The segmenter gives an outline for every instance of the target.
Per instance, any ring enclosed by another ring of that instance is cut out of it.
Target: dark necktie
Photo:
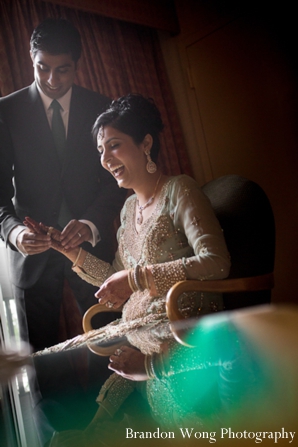
[[[57,100],[53,100],[51,104],[51,108],[53,109],[52,122],[52,132],[54,139],[55,144],[57,151],[61,164],[63,163],[64,155],[65,154],[66,136],[64,125],[60,112],[61,106]],[[58,222],[61,228],[63,228],[70,221],[72,217],[68,207],[65,200],[63,197],[58,219]]]
[[[54,99],[51,104],[51,108],[53,109],[52,122],[52,133],[54,138],[55,144],[59,158],[62,164],[63,161],[65,150],[66,137],[64,125],[61,115],[60,108],[61,110],[61,106],[58,101]]]

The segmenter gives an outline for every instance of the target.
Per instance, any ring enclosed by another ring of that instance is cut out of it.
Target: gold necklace
[[[142,225],[143,221],[143,216],[142,214],[143,210],[153,203],[158,185],[162,174],[160,174],[155,187],[153,195],[150,198],[144,205],[139,205],[139,201],[137,198],[137,205],[139,213],[139,215],[137,218],[137,223],[138,225]]]

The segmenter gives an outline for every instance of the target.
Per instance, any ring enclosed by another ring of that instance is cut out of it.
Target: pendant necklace
[[[150,198],[144,205],[139,205],[139,201],[137,198],[137,204],[139,215],[137,218],[137,223],[138,225],[142,225],[143,221],[143,216],[142,214],[143,210],[153,203],[158,185],[162,174],[160,174],[155,187],[153,195]]]

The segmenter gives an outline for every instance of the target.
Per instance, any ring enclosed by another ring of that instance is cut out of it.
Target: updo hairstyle
[[[153,139],[153,142],[150,154],[153,161],[156,163],[160,147],[159,135],[163,128],[163,124],[160,113],[158,109],[151,98],[146,99],[146,98],[139,94],[129,94],[113,101],[107,110],[98,117],[92,129],[92,134],[95,141],[97,141],[98,131],[106,126],[110,126],[125,134],[129,135],[137,145],[141,144],[147,134],[151,135]]]

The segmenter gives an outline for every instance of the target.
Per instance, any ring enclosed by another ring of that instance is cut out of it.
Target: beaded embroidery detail
[[[161,210],[164,205],[168,185],[171,180],[170,180],[163,185],[155,207],[150,217],[144,221],[138,233],[135,226],[136,195],[131,196],[126,202],[126,208],[125,212],[126,218],[122,222],[123,227],[119,239],[119,248],[120,256],[124,263],[125,269],[133,268],[137,263],[143,266],[156,261],[156,257],[150,256],[149,250],[152,240],[152,232],[156,231],[160,234],[161,230],[160,226],[156,222],[159,218]]]
[[[98,396],[96,400],[99,405],[103,406],[108,413],[113,417],[122,404],[133,391],[135,388],[134,383],[131,381],[123,378],[115,373],[108,378],[102,387]]]
[[[93,284],[96,285],[100,285],[107,279],[109,270],[111,266],[110,265],[110,264],[104,261],[97,259],[97,262],[94,262],[94,257],[89,253],[87,253],[81,271],[82,272],[81,276],[85,275],[86,276],[87,276],[86,280],[93,278],[94,280]],[[85,271],[89,273],[86,275]]]

